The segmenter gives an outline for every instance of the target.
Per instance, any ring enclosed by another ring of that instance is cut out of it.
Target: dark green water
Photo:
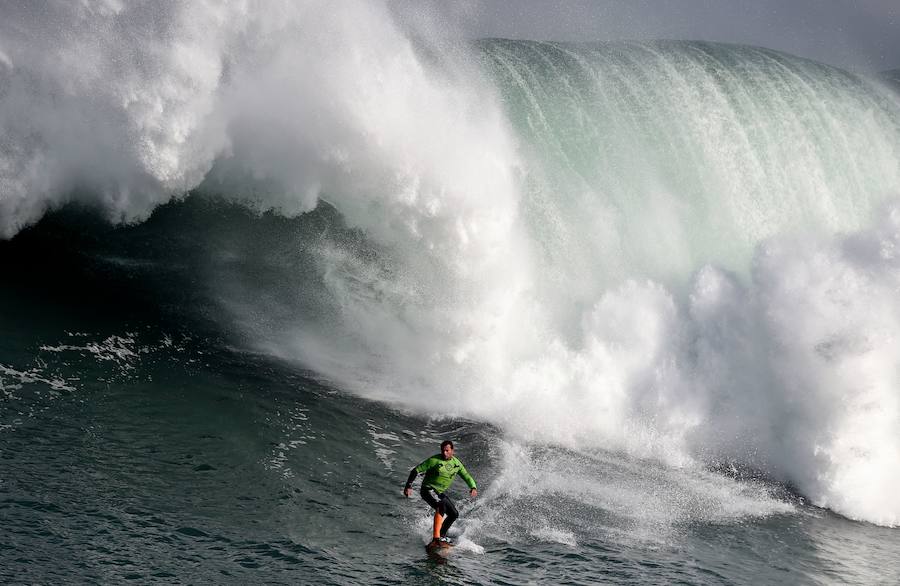
[[[788,506],[784,512],[706,521],[689,519],[644,520],[604,506],[602,495],[582,502],[563,491],[532,492],[527,486],[496,486],[503,465],[496,430],[469,422],[422,420],[379,405],[353,399],[280,365],[242,354],[187,341],[141,353],[128,369],[113,361],[108,367],[83,351],[40,352],[47,372],[80,373],[76,389],[53,392],[47,384],[3,373],[3,476],[0,497],[4,534],[0,546],[0,576],[4,583],[61,583],[65,582],[383,584],[417,583],[484,584],[557,583],[803,583],[892,584],[899,578],[896,531],[848,521],[780,492]],[[406,469],[431,452],[442,437],[455,437],[460,453],[481,484],[478,502],[465,501],[462,486],[456,486],[463,518],[457,523],[460,544],[449,559],[431,558],[422,550],[429,522],[425,504],[399,495]],[[640,476],[654,484],[654,467],[606,454],[595,465],[599,478]],[[588,465],[585,456],[545,447],[539,457]],[[652,507],[681,507],[661,483]],[[146,341],[137,341],[130,349],[147,350]]]

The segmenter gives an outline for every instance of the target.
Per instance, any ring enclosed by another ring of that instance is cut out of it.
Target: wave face
[[[490,70],[498,79],[513,120],[542,167],[530,203],[534,223],[544,226],[555,243],[546,249],[571,259],[573,255],[617,278],[637,274],[681,278],[707,262],[741,269],[760,241],[788,229],[840,231],[857,228],[869,221],[873,204],[896,192],[898,181],[897,151],[898,121],[895,97],[880,94],[873,86],[843,71],[760,48],[681,42],[627,43],[574,46],[550,43],[487,41],[481,46]],[[554,259],[553,266],[572,264]]]
[[[159,205],[192,190],[289,217],[317,210],[302,218],[230,230],[216,213],[201,216],[216,238],[202,278],[219,306],[223,329],[237,328],[245,344],[313,370],[350,391],[430,415],[475,417],[499,426],[510,438],[583,450],[608,449],[682,466],[751,470],[791,485],[813,502],[850,517],[893,526],[900,524],[900,371],[898,367],[900,204],[900,103],[888,90],[846,72],[765,49],[689,42],[584,45],[486,40],[464,50],[410,40],[380,4],[347,2],[323,11],[317,2],[166,3],[135,7],[98,3],[11,8],[0,29],[0,166],[0,231],[8,237],[65,202],[84,202],[114,221],[142,221]],[[59,22],[71,23],[65,35],[52,35]]]

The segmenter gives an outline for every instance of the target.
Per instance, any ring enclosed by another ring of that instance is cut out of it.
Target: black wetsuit
[[[419,473],[425,474],[420,491],[420,495],[435,511],[446,516],[442,524],[440,532],[441,537],[445,537],[449,529],[459,515],[457,508],[446,492],[458,473],[463,478],[471,490],[477,487],[474,480],[459,460],[455,457],[446,460],[439,454],[429,458],[411,470],[405,487],[410,488],[414,480]]]

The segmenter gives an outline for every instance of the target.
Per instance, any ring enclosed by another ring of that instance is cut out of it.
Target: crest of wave
[[[34,6],[26,3],[6,7],[0,29],[0,183],[0,234],[8,238],[50,209],[75,199],[97,207],[113,221],[141,221],[158,205],[199,185],[217,162],[215,178],[242,183],[228,194],[289,214],[311,210],[326,192],[351,222],[360,222],[385,242],[412,235],[428,248],[453,247],[488,241],[507,230],[514,219],[510,148],[500,114],[489,98],[473,88],[454,89],[451,78],[426,66],[380,2],[273,1],[123,3],[109,0]],[[374,201],[391,209],[372,215]]]

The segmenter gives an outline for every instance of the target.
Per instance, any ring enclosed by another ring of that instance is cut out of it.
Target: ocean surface
[[[274,1],[265,3],[71,3],[0,6],[0,582],[7,584],[113,583],[214,584],[900,584],[900,100],[895,71],[868,76],[760,47],[689,41],[566,43],[495,39],[453,43],[426,25],[399,22],[387,4],[347,1],[336,6]],[[447,438],[479,484],[473,500],[460,479],[451,490],[462,515],[450,533],[457,545],[446,558],[426,553],[432,516],[425,502],[401,495],[409,469],[436,452]]]

